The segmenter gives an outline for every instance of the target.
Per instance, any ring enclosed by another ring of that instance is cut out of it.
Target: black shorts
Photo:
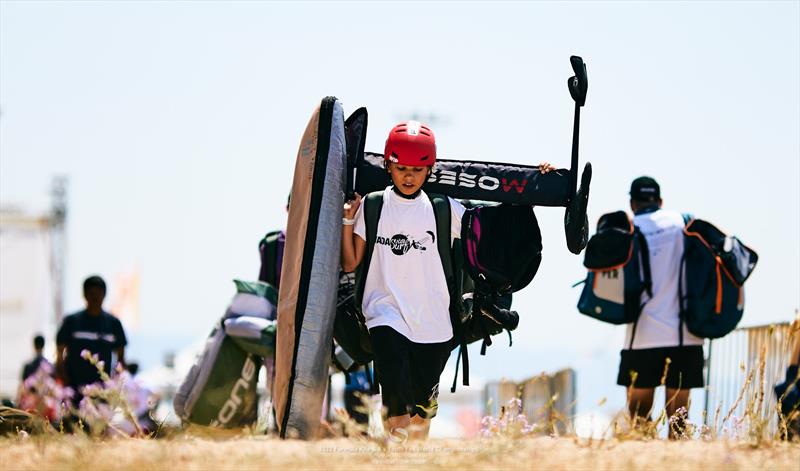
[[[388,326],[378,326],[370,329],[374,357],[374,361],[381,390],[383,405],[387,408],[389,418],[407,414],[411,416],[418,415],[424,418],[431,418],[436,415],[438,408],[439,380],[452,348],[451,341],[439,343],[415,343]]]
[[[704,364],[703,345],[694,345],[692,346],[682,346],[627,350],[622,350],[619,370],[617,384],[623,386],[631,386],[632,372],[636,372],[636,378],[633,386],[639,388],[654,388],[661,385],[664,374],[667,357],[670,361],[663,383],[670,389],[682,389],[699,388],[704,386],[703,368]]]

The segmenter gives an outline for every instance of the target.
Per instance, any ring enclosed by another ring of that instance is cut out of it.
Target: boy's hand
[[[360,206],[362,198],[358,193],[355,193],[355,198],[349,201],[345,202],[344,206],[344,210],[343,217],[349,219],[354,219],[358,209]]]
[[[546,174],[553,170],[556,170],[556,168],[552,166],[549,162],[543,162],[539,164],[538,168],[541,174]]]

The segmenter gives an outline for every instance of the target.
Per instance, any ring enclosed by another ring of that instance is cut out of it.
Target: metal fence
[[[777,399],[773,391],[773,385],[782,382],[791,351],[790,324],[786,323],[740,328],[722,338],[707,343],[707,387],[705,393],[705,424],[711,427],[722,427],[721,421],[728,415],[739,418],[744,417],[748,408],[763,400],[762,415],[770,418],[769,425],[770,432],[776,432],[778,425],[778,417],[776,409]],[[763,356],[763,370],[760,368]]]
[[[484,392],[485,415],[497,417],[501,414],[501,407],[505,406],[512,398],[519,398],[522,403],[522,411],[530,422],[555,424],[559,433],[564,433],[573,429],[573,420],[576,409],[576,372],[572,369],[564,369],[552,374],[544,374],[532,377],[519,383],[505,381],[488,383],[485,387]]]

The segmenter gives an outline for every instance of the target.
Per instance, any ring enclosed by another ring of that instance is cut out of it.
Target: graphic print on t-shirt
[[[427,235],[420,240],[416,240],[412,237],[406,234],[396,234],[390,237],[378,235],[376,239],[376,244],[388,246],[395,255],[401,256],[406,254],[412,249],[423,251],[427,250],[427,245],[435,243],[435,234],[431,231],[425,231]]]

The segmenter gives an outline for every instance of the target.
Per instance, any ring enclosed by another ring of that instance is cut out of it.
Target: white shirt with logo
[[[451,340],[453,333],[449,312],[449,295],[436,240],[436,223],[433,206],[428,196],[423,191],[414,199],[401,198],[390,187],[384,190],[383,205],[377,228],[377,236],[365,284],[362,307],[367,327],[389,326],[413,342],[420,343],[437,343]],[[460,238],[461,220],[466,209],[458,202],[449,197],[451,212],[450,239]],[[358,211],[354,228],[355,234],[366,241],[366,230],[362,204]]]
[[[679,292],[678,288],[681,260],[684,249],[684,221],[682,213],[661,209],[655,211],[634,216],[633,222],[644,235],[648,245],[653,295],[652,299],[644,292],[641,301],[646,303],[636,325],[634,336],[633,349],[642,349],[680,346],[679,329]],[[683,345],[702,345],[704,340],[689,333],[684,323],[683,328]],[[634,324],[628,324],[624,348],[629,349]]]

